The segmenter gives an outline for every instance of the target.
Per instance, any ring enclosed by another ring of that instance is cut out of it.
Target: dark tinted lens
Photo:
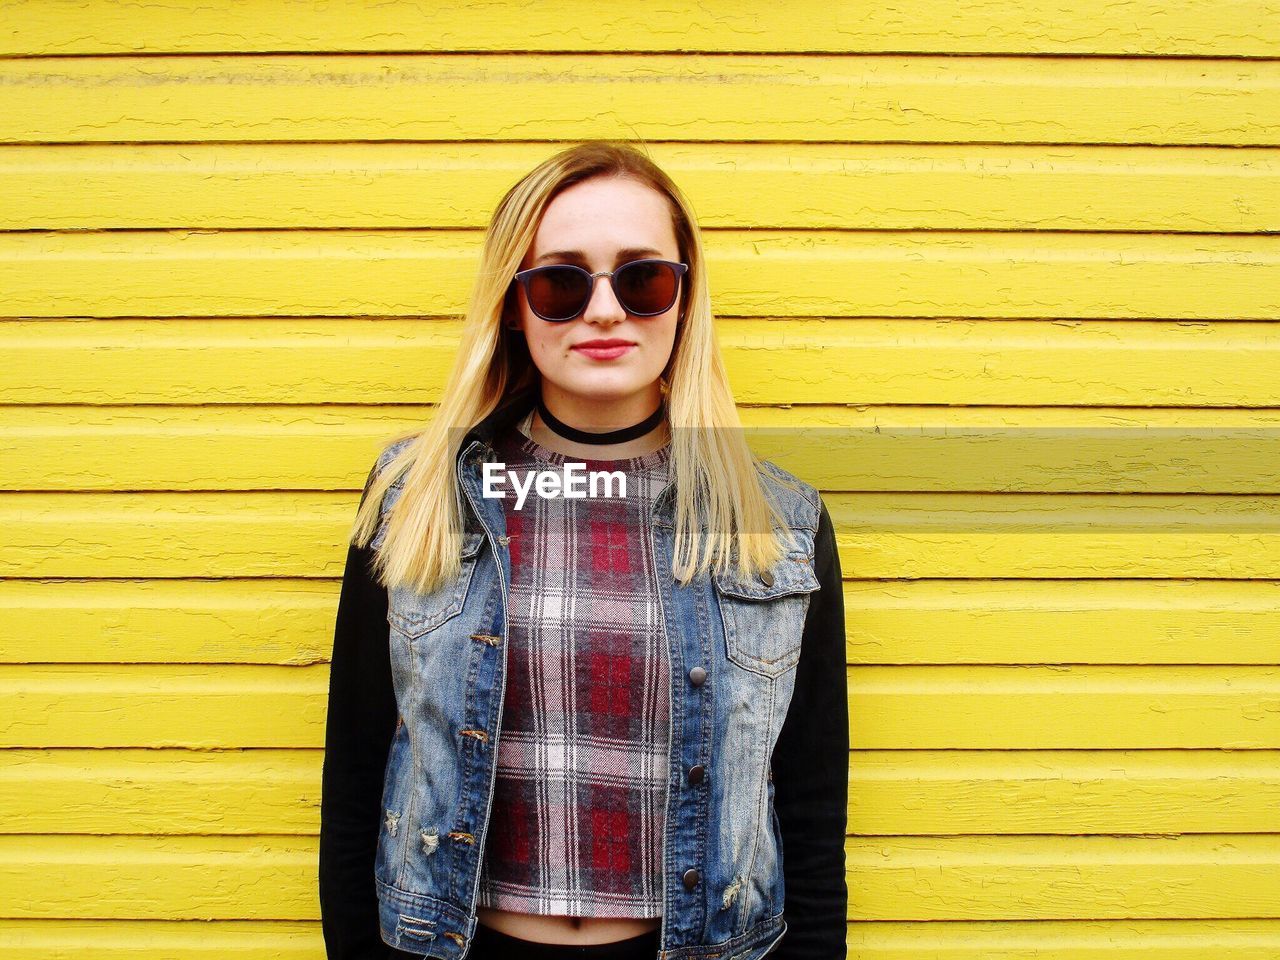
[[[666,263],[659,261],[636,261],[622,267],[614,277],[614,290],[620,304],[630,313],[638,315],[655,315],[668,310],[674,303],[677,292],[677,272]]]
[[[590,288],[590,280],[585,273],[570,266],[552,266],[531,277],[526,288],[530,304],[535,312],[547,319],[571,319],[577,316],[585,306]]]

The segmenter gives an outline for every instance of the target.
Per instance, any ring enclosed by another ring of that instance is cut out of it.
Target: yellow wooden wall
[[[385,436],[429,415],[455,342],[486,216],[507,185],[566,140],[641,136],[692,197],[705,228],[721,335],[745,419],[785,438],[779,459],[820,486],[837,522],[846,583],[851,711],[849,956],[869,960],[1275,960],[1280,944],[1280,337],[1280,2],[1147,0],[903,2],[441,3],[11,0],[0,6],[0,495],[4,548],[0,553],[0,960],[322,957],[314,866],[328,659],[343,547],[362,479]]]

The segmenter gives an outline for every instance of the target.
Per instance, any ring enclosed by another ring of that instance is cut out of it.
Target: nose
[[[614,293],[611,276],[596,276],[593,281],[593,289],[583,316],[584,321],[595,323],[616,323],[625,320],[627,315]]]

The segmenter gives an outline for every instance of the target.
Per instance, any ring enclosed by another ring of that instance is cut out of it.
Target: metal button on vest
[[[768,570],[764,570],[759,575],[761,581],[767,586],[772,586],[774,583],[774,577]]]
[[[682,879],[684,885],[687,890],[692,890],[698,884],[701,875],[697,869],[691,868],[684,872]]]
[[[510,541],[510,536],[503,535],[498,537],[498,543],[504,546],[508,545]]]
[[[705,772],[705,768],[701,765],[695,765],[688,770],[688,782],[695,785],[699,784],[704,780]]]
[[[702,685],[705,681],[707,676],[707,672],[702,666],[696,666],[689,671],[688,676],[690,681],[693,686],[698,687]]]

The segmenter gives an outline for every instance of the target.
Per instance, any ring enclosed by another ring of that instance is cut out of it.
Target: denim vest
[[[817,490],[765,460],[758,470],[792,532],[795,544],[771,569],[754,578],[702,573],[683,587],[672,577],[674,483],[668,483],[655,500],[650,530],[660,585],[670,667],[670,745],[663,854],[663,907],[659,959],[754,960],[767,954],[785,932],[781,834],[773,805],[771,754],[790,703],[810,594],[819,587],[812,564],[820,504]],[[460,576],[429,595],[397,586],[388,593],[390,655],[399,718],[387,760],[375,868],[382,939],[398,949],[437,958],[464,958],[476,931],[476,904],[495,777],[505,680],[506,605],[511,573],[503,500],[481,496],[481,463],[495,458],[490,439],[533,406],[527,390],[466,434],[457,465],[465,519]],[[386,513],[402,490],[397,483],[386,492],[373,545],[382,542]],[[378,459],[379,471],[407,442],[390,445]],[[790,479],[800,492],[778,482]]]

